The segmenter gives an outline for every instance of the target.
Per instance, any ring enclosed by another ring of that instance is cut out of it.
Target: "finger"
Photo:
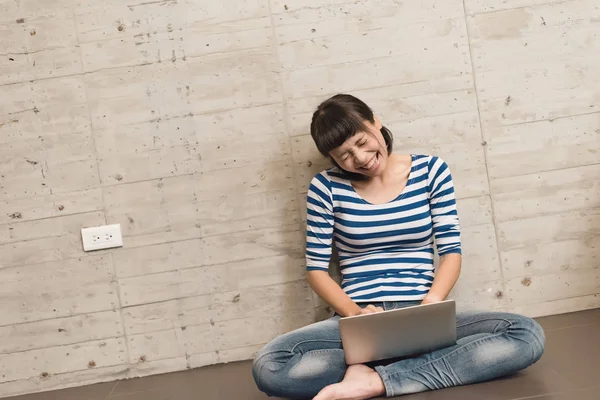
[[[361,314],[370,314],[380,312],[384,310],[380,307],[377,307],[371,304],[370,304],[365,307],[362,310]]]

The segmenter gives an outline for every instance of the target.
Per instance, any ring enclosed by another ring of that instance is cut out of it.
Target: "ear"
[[[377,130],[381,130],[382,128],[382,124],[378,117],[376,116],[374,116],[374,124],[377,129]]]

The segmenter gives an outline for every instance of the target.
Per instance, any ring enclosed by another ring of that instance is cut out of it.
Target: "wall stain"
[[[526,287],[529,287],[532,283],[531,278],[527,277],[525,277],[521,282],[522,285]]]
[[[477,24],[484,39],[498,40],[508,38],[513,38],[521,36],[522,31],[528,28],[530,21],[531,23],[532,15],[525,9],[515,9],[501,12],[485,14],[481,14],[476,17]]]
[[[3,123],[1,121],[0,124],[0,128],[1,128],[7,124],[12,123],[17,123],[20,121],[16,119],[12,119],[8,121]]]
[[[438,31],[441,36],[448,36],[452,31],[454,27],[452,20],[447,20],[443,27]]]
[[[154,5],[155,4],[160,6],[177,4],[179,2],[176,0],[159,0],[155,1],[150,1],[133,5],[128,5],[129,10],[133,12],[134,8],[150,5]]]

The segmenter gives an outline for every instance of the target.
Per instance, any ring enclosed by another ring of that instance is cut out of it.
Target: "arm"
[[[433,157],[429,165],[429,182],[430,204],[434,236],[437,250],[440,257],[440,262],[430,291],[423,301],[423,305],[444,300],[455,285],[461,270],[462,256],[459,220],[456,207],[454,188],[451,173],[446,163],[437,157]]]
[[[307,224],[306,247],[307,278],[310,285],[315,292],[341,316],[349,316],[378,311],[381,311],[372,306],[362,310],[329,275],[328,270],[332,252],[334,221],[333,204],[330,182],[323,172],[314,177],[310,185],[307,196]]]
[[[440,257],[440,263],[432,285],[427,295],[421,303],[425,304],[437,302],[445,300],[455,284],[460,274],[462,258],[460,254],[453,253]]]
[[[344,317],[361,314],[362,309],[355,303],[329,275],[327,271],[308,271],[308,281],[313,290],[328,304],[339,314]]]

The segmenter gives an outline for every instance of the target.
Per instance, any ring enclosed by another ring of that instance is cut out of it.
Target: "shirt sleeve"
[[[447,164],[443,160],[438,157],[432,157],[428,166],[429,173],[428,182],[429,199],[432,218],[433,230],[437,251],[440,257],[447,254],[454,253],[461,254],[461,238],[459,220],[456,205],[454,186],[450,170]]]
[[[331,183],[326,175],[326,172],[322,172],[314,177],[310,184],[307,196],[307,222],[306,245],[306,263],[308,271],[319,270],[327,271],[331,260],[334,222],[333,205],[331,189]]]

